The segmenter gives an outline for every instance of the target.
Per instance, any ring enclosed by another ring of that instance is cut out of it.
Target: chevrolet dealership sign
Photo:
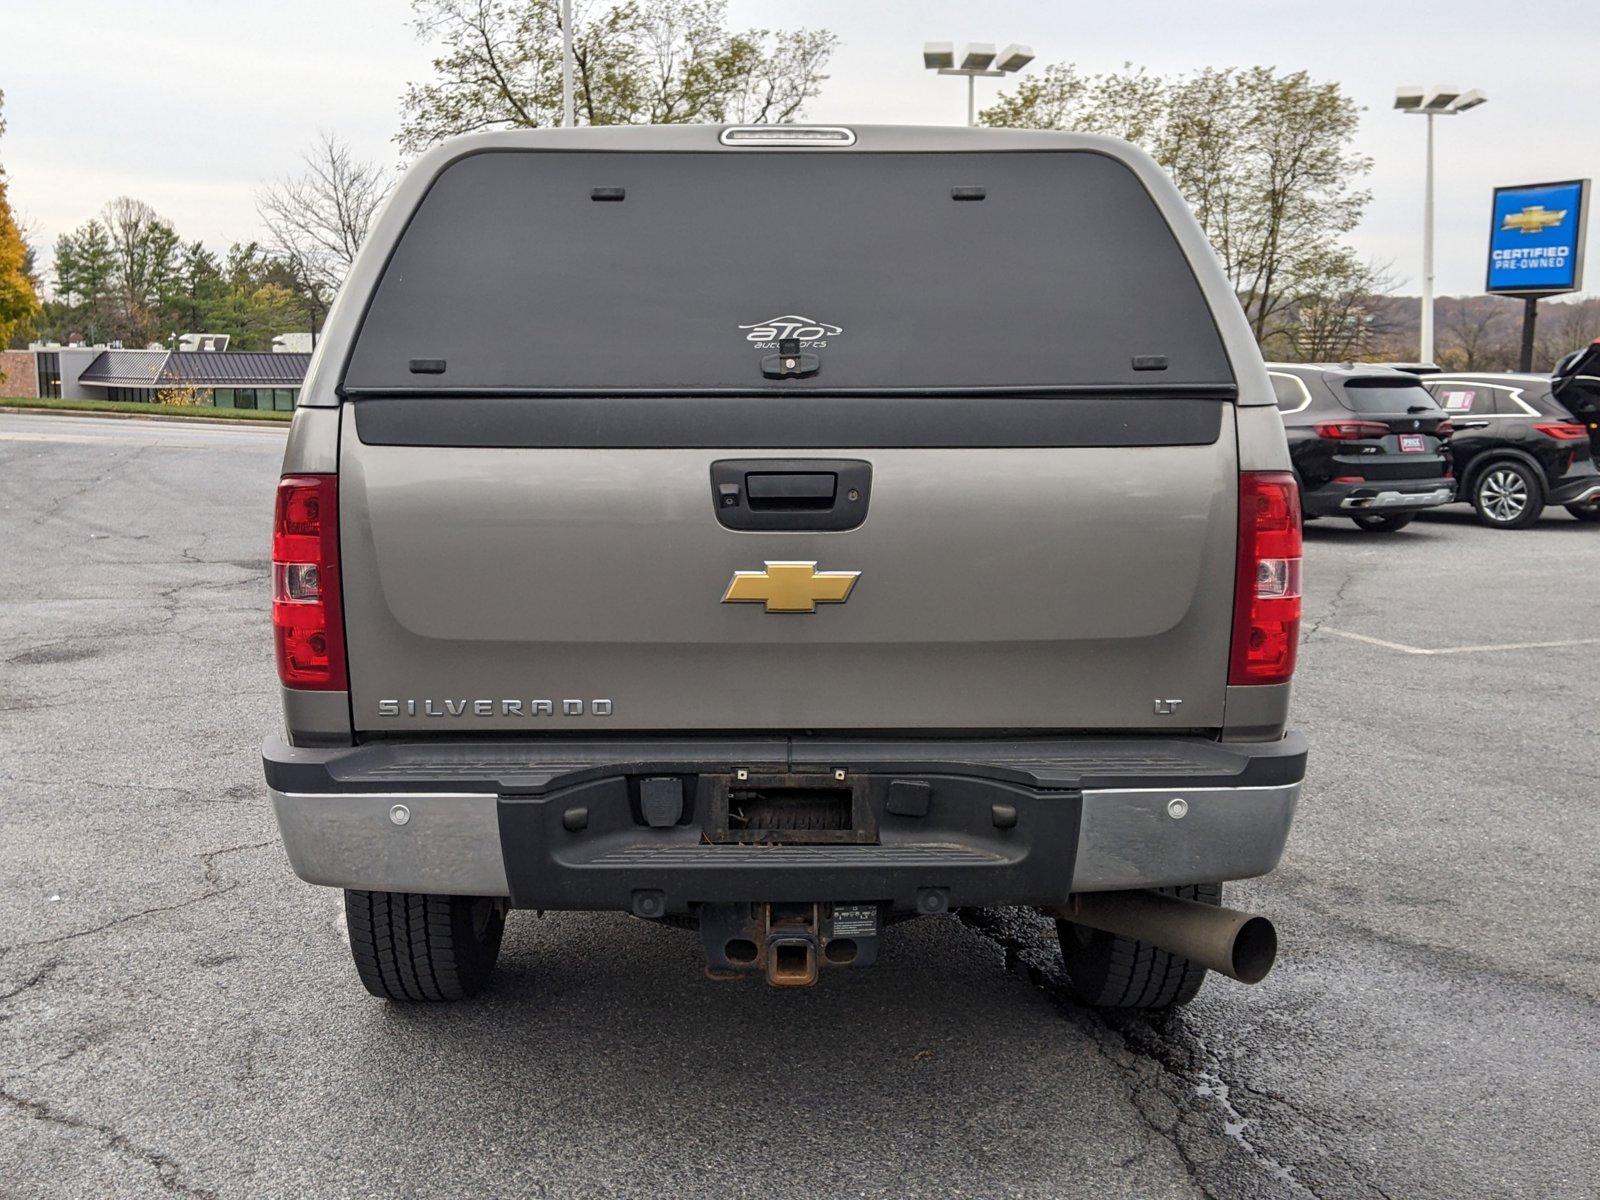
[[[1497,188],[1494,194],[1486,291],[1493,293],[1542,296],[1579,290],[1581,286],[1588,180]]]

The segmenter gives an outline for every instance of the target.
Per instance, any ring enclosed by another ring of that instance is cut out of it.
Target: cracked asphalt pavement
[[[1229,890],[1230,902],[1274,917],[1284,946],[1276,972],[1255,989],[1213,980],[1183,1013],[1158,1019],[1092,1013],[1066,998],[1048,923],[1027,911],[993,910],[893,927],[878,966],[797,994],[704,982],[693,937],[616,915],[513,915],[492,993],[458,1007],[389,1007],[363,993],[349,964],[335,894],[295,881],[278,845],[259,770],[258,738],[277,719],[267,606],[268,528],[281,431],[0,414],[0,1194],[7,1197],[608,1196],[1332,1197],[1594,1197],[1600,1187],[1600,909],[1600,719],[1593,644],[1480,649],[1600,637],[1600,530],[1556,513],[1525,533],[1490,532],[1454,508],[1387,538],[1324,520],[1307,528],[1307,630],[1293,716],[1314,747],[1304,801],[1280,871]]]

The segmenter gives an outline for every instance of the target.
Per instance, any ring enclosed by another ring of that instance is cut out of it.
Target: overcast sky
[[[1442,295],[1480,292],[1492,186],[1600,175],[1600,89],[1594,85],[1594,0],[1452,0],[1348,0],[1336,5],[1263,0],[1092,3],[812,0],[808,3],[731,0],[734,26],[827,27],[844,40],[810,119],[841,122],[952,123],[964,120],[964,83],[921,70],[923,40],[1023,42],[1036,49],[1036,65],[1070,59],[1091,73],[1134,61],[1158,72],[1263,64],[1337,81],[1365,108],[1357,147],[1373,158],[1372,203],[1354,241],[1360,252],[1392,265],[1400,291],[1419,287],[1424,119],[1390,111],[1396,85],[1444,83],[1487,90],[1490,104],[1438,122],[1437,277]],[[0,78],[9,128],[0,145],[13,205],[46,245],[123,193],[149,202],[185,236],[219,249],[260,234],[252,193],[262,180],[294,169],[298,154],[322,128],[346,137],[363,155],[397,162],[398,99],[406,83],[428,75],[429,48],[413,36],[406,0],[74,0],[6,0]],[[983,80],[979,104],[994,94],[994,82]],[[1590,267],[1590,291],[1599,290],[1600,267]]]

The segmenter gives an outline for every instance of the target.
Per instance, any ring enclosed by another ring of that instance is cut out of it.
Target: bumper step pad
[[[263,746],[268,786],[286,792],[406,790],[535,794],[609,775],[836,769],[865,772],[962,774],[1050,789],[1167,786],[1250,786],[1296,782],[1303,778],[1307,744],[1295,732],[1274,743],[1224,743],[1202,738],[880,739],[814,738],[641,739],[580,741],[513,740],[459,743],[435,741],[375,742],[353,747],[297,749],[272,735]]]

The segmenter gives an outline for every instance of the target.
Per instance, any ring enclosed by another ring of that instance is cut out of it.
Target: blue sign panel
[[[1550,294],[1578,290],[1581,284],[1587,180],[1495,189],[1486,291],[1499,293]]]

